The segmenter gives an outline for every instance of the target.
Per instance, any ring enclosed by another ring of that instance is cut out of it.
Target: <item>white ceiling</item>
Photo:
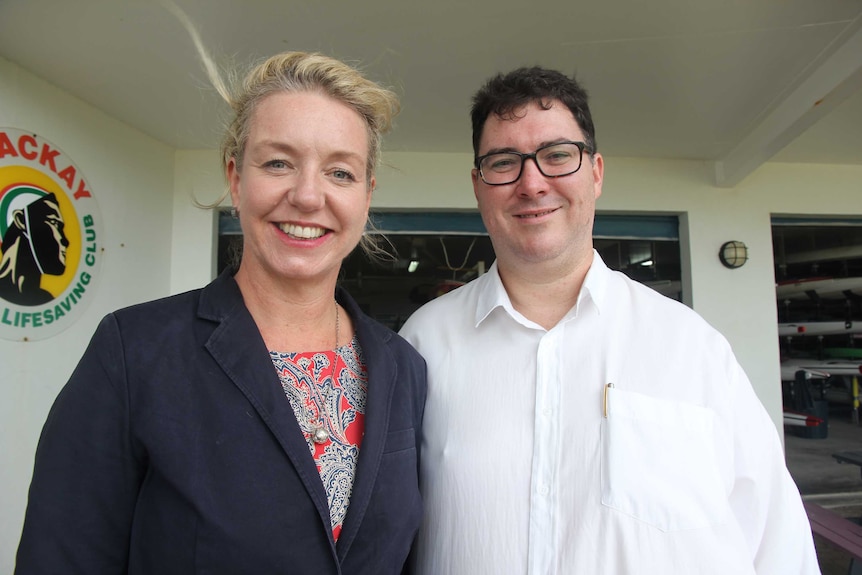
[[[862,164],[862,2],[858,0],[619,0],[592,1],[553,0],[531,3],[511,0],[460,2],[293,0],[175,0],[197,26],[204,42],[221,65],[242,64],[284,50],[320,51],[361,66],[370,77],[394,88],[402,97],[403,111],[385,145],[389,151],[470,152],[469,108],[471,95],[488,76],[520,66],[537,64],[576,74],[589,90],[600,150],[609,156],[699,159],[715,163],[717,185],[733,186],[764,161]],[[175,148],[216,148],[226,108],[208,84],[188,33],[166,9],[153,0],[0,0],[0,55],[122,121]]]

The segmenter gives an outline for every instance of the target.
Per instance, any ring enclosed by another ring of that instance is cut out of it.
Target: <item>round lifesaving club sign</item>
[[[101,217],[93,193],[82,172],[65,153],[52,143],[31,132],[0,127],[0,292],[0,338],[17,341],[37,340],[55,335],[73,323],[92,299],[101,263]]]

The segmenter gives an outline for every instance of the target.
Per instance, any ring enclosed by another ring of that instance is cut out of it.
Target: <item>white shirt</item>
[[[555,327],[547,331],[513,309],[494,264],[486,275],[424,306],[409,319],[400,332],[427,359],[428,395],[424,418],[420,484],[425,502],[425,516],[417,544],[416,565],[418,575],[697,574],[819,574],[808,521],[797,489],[786,468],[778,434],[723,337],[690,309],[607,268],[596,252],[577,303]]]

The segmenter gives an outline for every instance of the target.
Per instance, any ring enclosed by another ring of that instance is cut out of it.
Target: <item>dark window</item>
[[[340,282],[371,316],[397,330],[412,312],[424,303],[483,274],[494,261],[493,247],[477,212],[436,212],[378,211],[371,216],[382,235],[379,242],[393,257],[372,261],[359,249],[344,261]],[[674,299],[682,300],[678,219],[674,216],[624,216],[600,214],[596,216],[594,234],[595,247],[609,267],[623,272]],[[220,214],[218,264],[219,272],[240,253],[241,232],[237,221],[224,212]]]

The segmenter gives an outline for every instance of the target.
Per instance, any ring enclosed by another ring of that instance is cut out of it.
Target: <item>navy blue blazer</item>
[[[400,574],[420,521],[421,509],[417,469],[426,386],[424,361],[402,338],[364,315],[342,289],[336,297],[353,319],[369,373],[365,429],[350,504],[337,545],[332,538],[326,494],[308,446],[279,381],[267,349],[231,275],[226,272],[203,289],[121,310],[104,318],[73,375],[54,403],[40,438],[16,568],[16,574],[118,574],[141,575],[238,574]]]

